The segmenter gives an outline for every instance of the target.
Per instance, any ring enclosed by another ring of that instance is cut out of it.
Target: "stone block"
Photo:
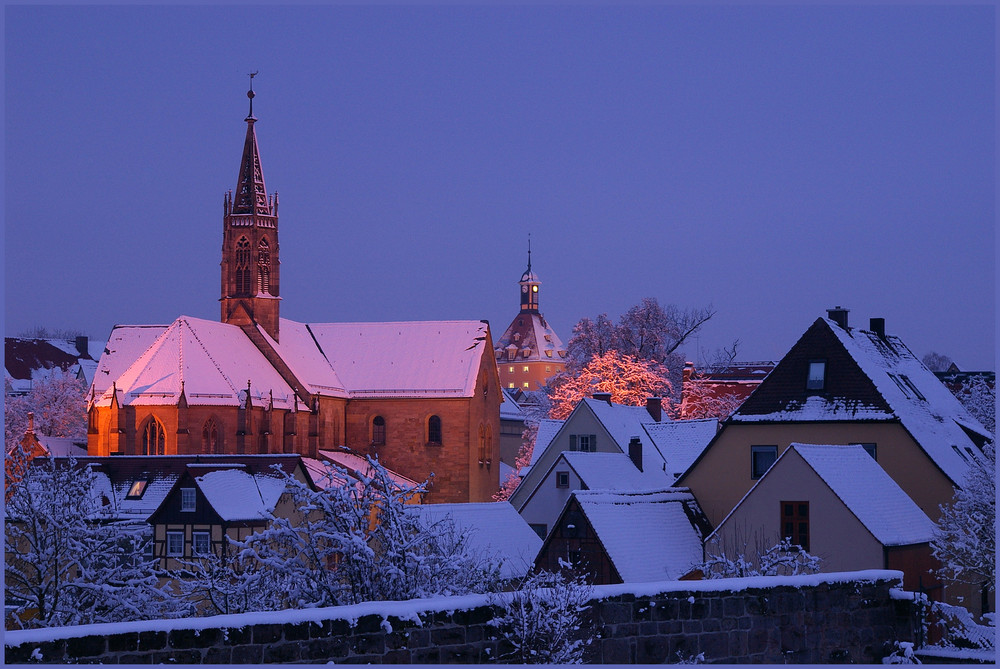
[[[614,602],[608,601],[601,604],[599,615],[599,621],[605,624],[611,625],[630,622],[632,612],[630,603]]]
[[[408,664],[412,663],[410,651],[405,649],[395,649],[387,652],[383,657],[383,663],[388,664]]]
[[[273,643],[281,639],[282,629],[282,625],[278,624],[258,624],[252,626],[253,644],[268,644]]]
[[[603,664],[627,664],[631,663],[628,640],[615,638],[617,639],[605,639],[600,642],[601,654],[600,662]]]
[[[167,633],[162,631],[144,631],[139,633],[137,650],[142,651],[159,650],[165,648],[167,644]]]
[[[363,616],[358,619],[354,627],[354,632],[361,634],[368,634],[378,632],[382,630],[382,626],[383,618],[379,615],[372,614]]]
[[[667,659],[667,655],[669,648],[669,644],[667,639],[663,637],[642,637],[637,640],[636,649],[636,662],[642,664],[663,664]]]
[[[347,639],[339,637],[328,637],[321,639],[313,639],[305,643],[300,650],[301,659],[306,661],[329,660],[334,660],[347,656],[349,651],[349,645]]]
[[[179,649],[196,648],[203,648],[214,646],[219,640],[221,635],[218,629],[209,628],[203,630],[179,629],[173,630],[168,633],[168,647]]]
[[[720,619],[715,617],[710,616],[701,621],[702,625],[702,632],[718,632],[722,630],[722,623]]]
[[[107,636],[107,648],[108,652],[123,652],[136,651],[138,647],[138,632],[130,632],[128,633],[114,634]]]
[[[417,648],[425,648],[431,646],[430,635],[430,630],[419,628],[407,630],[407,637],[408,639],[407,646],[412,649]]]
[[[464,645],[446,647],[440,648],[440,662],[447,664],[472,664],[479,658],[479,650],[475,645],[469,644]]]
[[[228,646],[219,646],[206,649],[204,657],[204,664],[230,664],[232,660],[232,648]]]
[[[73,659],[99,656],[105,653],[106,649],[106,637],[97,635],[93,635],[75,638],[66,639],[66,654]]]
[[[660,622],[657,625],[657,632],[662,635],[677,635],[682,634],[683,628],[683,622],[678,620],[669,620]]]
[[[440,664],[440,650],[435,647],[425,647],[423,648],[410,649],[411,661],[414,664]]]
[[[263,647],[263,662],[268,664],[277,663],[289,663],[294,662],[300,659],[300,649],[298,643],[289,643],[285,642]]]
[[[656,602],[656,606],[652,611],[652,615],[653,619],[658,621],[667,620],[675,620],[678,616],[678,603],[676,599],[668,599]]]
[[[152,662],[155,664],[198,664],[202,663],[202,654],[200,650],[194,649],[170,649],[172,650],[157,651],[152,654]]]
[[[729,661],[737,660],[741,658],[747,658],[748,654],[748,636],[747,632],[741,631],[733,631],[728,634],[729,645],[728,656],[725,658],[717,658]]]
[[[287,641],[291,641],[308,640],[310,636],[310,632],[311,622],[304,622],[295,624],[291,623],[287,623],[282,626],[282,636]]]
[[[467,627],[465,631],[467,643],[480,643],[488,638],[485,632],[486,626],[479,624],[481,625],[471,625]]]
[[[432,629],[430,635],[430,642],[434,645],[439,646],[458,645],[466,643],[465,628],[457,626],[443,627],[445,628]]]
[[[652,604],[647,600],[636,600],[632,605],[632,612],[631,616],[633,621],[639,622],[644,621],[648,621],[652,619]]]
[[[408,635],[406,631],[393,628],[392,632],[384,635],[384,647],[390,651],[407,647]]]
[[[727,656],[729,652],[729,637],[728,633],[720,632],[701,634],[698,638],[698,646],[699,652],[704,653],[706,661],[716,661],[720,658]]]
[[[698,620],[685,620],[682,624],[682,630],[684,635],[696,635],[702,633],[702,621]]]
[[[227,628],[222,630],[223,643],[230,646],[245,645],[252,643],[252,628],[248,626],[236,628]]]
[[[146,664],[152,664],[153,660],[151,653],[138,653],[134,654],[130,653],[126,653],[118,656],[118,663],[127,665]]]
[[[490,622],[494,618],[496,613],[492,607],[486,606],[482,606],[467,610],[459,610],[454,612],[452,619],[455,624],[464,626],[485,624]]]
[[[659,634],[659,623],[653,622],[640,622],[639,627],[638,636],[655,636]]]
[[[352,655],[371,655],[375,654],[380,655],[385,652],[384,634],[380,633],[373,633],[371,634],[359,634],[350,639],[350,647]]]
[[[260,645],[244,645],[242,646],[236,646],[232,648],[232,663],[235,665],[260,664],[263,659],[263,647]]]

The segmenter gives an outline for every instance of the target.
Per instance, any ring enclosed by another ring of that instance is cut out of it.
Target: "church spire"
[[[279,310],[279,263],[277,193],[272,199],[268,197],[263,178],[254,124],[257,119],[253,115],[252,102],[255,95],[252,85],[256,71],[250,74],[250,89],[247,94],[250,101],[250,111],[246,118],[247,128],[236,195],[226,194],[224,201],[224,223],[222,257],[221,317],[223,322],[243,326],[260,325],[273,340],[278,340]]]
[[[253,114],[252,103],[255,94],[252,88],[253,77],[258,73],[253,71],[250,75],[250,88],[247,93],[250,103],[249,113],[245,120],[247,124],[247,130],[233,210],[237,214],[255,214],[270,215],[271,211],[263,178],[258,147],[254,126],[256,119]]]

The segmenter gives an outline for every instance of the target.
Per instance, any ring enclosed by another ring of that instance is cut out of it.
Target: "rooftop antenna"
[[[250,103],[248,119],[253,119],[252,105],[252,101],[255,95],[252,86],[254,77],[259,74],[259,71],[254,71],[249,73],[250,81],[250,88],[247,94],[250,101]]]

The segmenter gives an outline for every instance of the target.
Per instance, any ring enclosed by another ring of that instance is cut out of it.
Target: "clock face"
[[[528,287],[526,286],[522,286],[522,293],[527,293],[528,291]]]

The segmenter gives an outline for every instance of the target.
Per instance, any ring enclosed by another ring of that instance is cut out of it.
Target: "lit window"
[[[537,285],[533,285],[532,288],[532,292],[537,293],[539,288]]]
[[[754,479],[760,479],[771,466],[777,458],[777,446],[771,445],[755,445],[751,447],[751,477]]]
[[[150,418],[143,431],[142,442],[142,455],[163,455],[165,450],[165,431],[162,425],[154,418]]]
[[[527,372],[529,371],[529,367],[527,366],[523,366],[523,372]]]
[[[135,481],[130,488],[128,493],[125,499],[132,500],[141,499],[150,481],[146,479],[141,479]]]
[[[522,386],[525,388],[529,388],[529,383],[527,382],[523,382]]]
[[[560,471],[556,473],[556,488],[569,488],[569,473],[566,471]]]
[[[809,361],[809,372],[806,386],[808,390],[823,390],[825,382],[825,366],[826,362],[822,360]]]
[[[515,383],[511,382],[507,384],[509,389],[514,389],[515,387]]]
[[[210,551],[210,532],[197,531],[192,533],[192,551],[194,555],[208,555]]]
[[[167,557],[179,557],[183,556],[184,540],[184,533],[181,531],[168,531],[166,534],[166,553]]]
[[[515,369],[513,366],[509,366],[509,373],[514,373]]]
[[[192,512],[196,510],[196,490],[193,488],[181,488],[181,512]]]
[[[809,551],[809,501],[780,501],[781,511],[781,517],[782,537],[790,540],[792,544],[799,546],[804,550]]]
[[[552,356],[552,351],[550,350],[546,350],[545,353],[547,357],[551,358]]]
[[[548,373],[552,372],[551,371],[551,366],[546,366],[545,368],[545,372]]]

